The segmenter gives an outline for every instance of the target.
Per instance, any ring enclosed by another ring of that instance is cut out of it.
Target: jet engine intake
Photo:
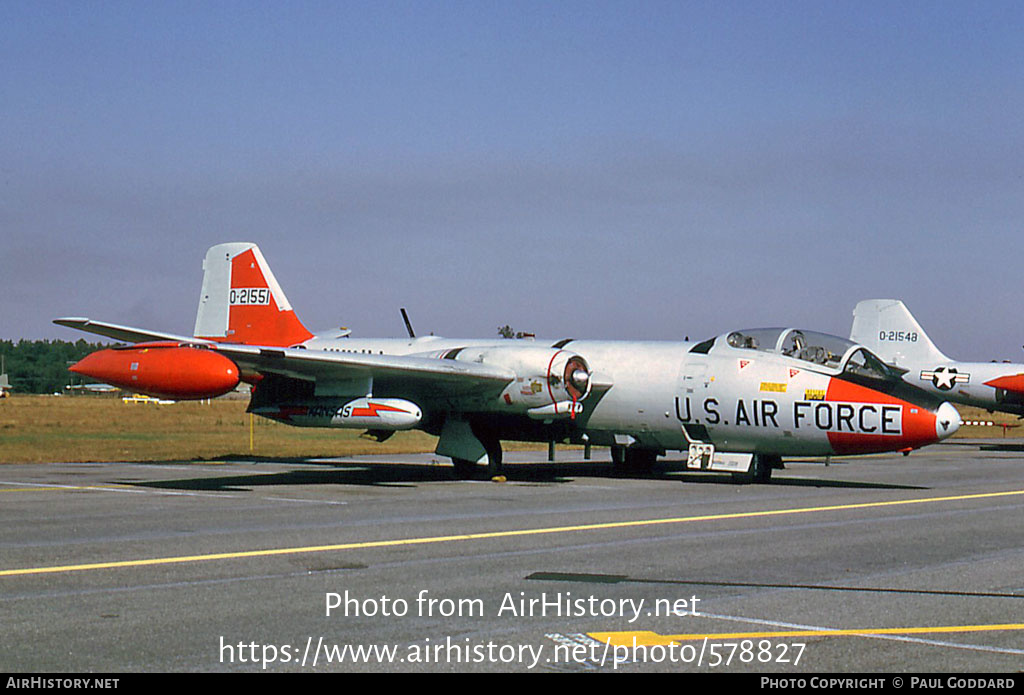
[[[546,416],[563,416],[574,417],[581,410],[575,406],[588,397],[592,389],[590,368],[585,359],[577,353],[563,349],[534,346],[512,345],[478,348],[463,348],[453,355],[455,360],[470,361],[504,367],[515,373],[517,377],[501,392],[502,409],[506,411],[510,408],[522,412],[543,408]]]

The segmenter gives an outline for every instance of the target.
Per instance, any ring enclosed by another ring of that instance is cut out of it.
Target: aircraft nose
[[[950,436],[958,430],[961,424],[961,418],[959,413],[955,407],[947,401],[942,403],[936,411],[936,434],[938,439],[941,440]]]

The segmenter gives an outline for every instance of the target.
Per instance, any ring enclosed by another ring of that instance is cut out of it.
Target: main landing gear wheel
[[[477,466],[475,462],[470,460],[455,458],[451,459],[455,469],[455,476],[461,479],[468,479],[473,478],[476,472]]]
[[[782,468],[782,461],[780,456],[771,455],[755,454],[751,462],[750,469],[745,473],[733,473],[734,480],[741,483],[766,483],[770,481],[773,468]]]
[[[452,462],[455,468],[456,477],[466,479],[474,478],[483,471],[489,479],[501,474],[503,453],[500,441],[495,437],[476,433],[487,454],[487,463],[485,467],[478,466],[474,460],[452,458]]]
[[[625,475],[637,475],[648,474],[652,471],[659,452],[652,449],[631,448],[622,446],[611,446],[611,455],[615,473]]]
[[[479,432],[475,431],[479,440],[481,441],[487,453],[488,462],[486,466],[487,477],[494,477],[502,474],[502,462],[503,454],[500,440],[494,435],[487,432]]]

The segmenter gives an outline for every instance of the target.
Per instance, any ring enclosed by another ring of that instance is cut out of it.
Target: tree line
[[[59,340],[39,340],[31,341],[22,339],[17,341],[0,340],[0,354],[13,391],[17,393],[29,393],[38,394],[64,392],[67,385],[84,383],[82,377],[66,370],[70,365],[97,350],[107,348],[109,344],[91,343],[81,339],[74,342]],[[510,339],[532,337],[530,333],[518,332],[507,325],[498,328],[499,335]],[[86,379],[84,384],[95,380]]]
[[[20,340],[16,342],[9,340],[0,340],[0,353],[3,357],[3,366],[8,375],[12,391],[16,393],[47,393],[62,392],[68,384],[82,384],[82,377],[66,370],[70,365],[97,350],[109,347],[109,345],[89,342],[80,339],[74,342],[58,340]]]

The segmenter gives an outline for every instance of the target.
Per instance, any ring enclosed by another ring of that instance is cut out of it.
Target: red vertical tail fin
[[[304,342],[313,337],[297,317],[261,252],[255,244],[238,242],[217,245],[209,249],[204,261],[204,277],[194,333],[194,336],[215,341],[276,346],[288,346]]]

